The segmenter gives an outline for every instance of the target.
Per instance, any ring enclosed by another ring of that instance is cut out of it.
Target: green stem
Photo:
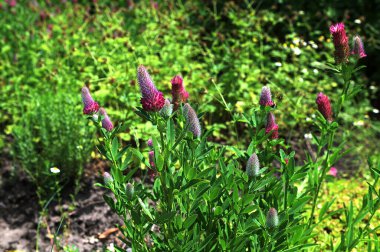
[[[332,134],[328,134],[329,139],[328,144],[326,157],[323,164],[322,169],[322,171],[320,176],[318,179],[317,189],[315,195],[314,193],[313,201],[312,210],[309,221],[309,228],[313,222],[315,209],[317,202],[318,196],[327,172],[327,168],[328,169],[330,165],[329,164],[330,150],[332,146],[335,132],[335,130],[330,133]]]

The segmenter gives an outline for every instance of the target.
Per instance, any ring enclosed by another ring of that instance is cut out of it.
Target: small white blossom
[[[298,45],[300,43],[300,39],[298,38],[294,38],[292,42],[294,43],[292,44]]]
[[[319,46],[315,43],[313,42],[312,41],[311,46],[313,49],[317,49],[318,47]]]
[[[55,174],[60,173],[60,169],[56,167],[52,167],[51,169],[50,167],[50,172]]]
[[[275,66],[280,67],[282,66],[282,63],[280,62],[275,62]]]
[[[311,133],[308,133],[304,134],[305,139],[312,139],[312,134]]]
[[[293,50],[294,54],[298,56],[299,55],[303,52],[299,49],[301,48],[295,47]]]
[[[374,112],[372,113],[378,114],[380,111],[379,110],[375,108],[376,109],[371,110]]]
[[[352,124],[355,126],[361,127],[359,126],[364,126],[364,121],[363,120],[360,120],[356,121]]]
[[[359,24],[361,24],[361,20],[360,19],[356,19],[355,18],[354,23]]]

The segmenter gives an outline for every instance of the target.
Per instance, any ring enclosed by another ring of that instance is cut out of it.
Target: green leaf
[[[138,201],[140,205],[141,206],[143,211],[151,221],[153,220],[153,216],[151,214],[149,210],[142,200],[140,199],[142,198],[138,197]]]
[[[116,210],[115,205],[113,198],[105,194],[104,193],[103,198],[107,204],[108,204],[111,209],[115,211]]]
[[[323,219],[323,217],[327,211],[331,206],[334,203],[335,199],[335,197],[332,201],[328,202],[325,203],[321,209],[319,215],[319,221],[322,221]]]
[[[161,224],[169,221],[175,216],[176,212],[172,211],[173,212],[167,212],[161,213],[156,216],[156,222],[159,224]]]
[[[168,148],[171,148],[175,141],[175,129],[173,119],[169,119],[167,122],[167,134],[166,132],[168,141],[167,144]]]
[[[209,181],[204,179],[194,179],[190,180],[187,184],[182,187],[181,188],[179,192],[180,193],[184,192],[187,189],[191,187],[200,183],[209,183]]]
[[[215,233],[211,233],[210,235],[205,238],[203,243],[200,245],[200,249],[199,247],[197,251],[198,252],[204,251],[203,250],[207,245],[209,243],[212,241],[215,235]]]
[[[297,245],[291,248],[284,250],[281,251],[286,252],[300,251],[304,251],[305,248],[316,247],[314,246],[319,246],[319,244],[299,244],[301,245]]]
[[[183,226],[185,229],[189,229],[191,226],[196,220],[198,215],[196,214],[194,214],[190,216],[186,218],[186,219],[183,224]]]
[[[111,151],[114,158],[116,158],[118,155],[118,150],[119,144],[118,139],[116,136],[114,139],[113,137],[112,143],[112,147]]]
[[[303,208],[304,205],[311,199],[313,198],[310,196],[306,196],[304,197],[299,199],[294,203],[292,207],[289,211],[289,214],[296,214],[299,209]]]
[[[214,210],[214,214],[217,216],[222,214],[223,210],[224,209],[220,206],[216,206]]]

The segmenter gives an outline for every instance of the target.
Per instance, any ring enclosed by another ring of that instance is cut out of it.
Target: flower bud
[[[328,173],[330,175],[334,177],[337,177],[338,170],[336,169],[338,168],[332,167],[331,167]]]
[[[262,89],[261,93],[260,98],[259,104],[262,106],[273,106],[274,104],[274,102],[272,101],[270,88],[268,86],[264,86]]]
[[[246,167],[246,172],[249,177],[257,177],[259,174],[260,169],[260,165],[258,157],[254,152],[254,155],[253,153],[249,159],[248,159]]]
[[[134,187],[131,183],[127,183],[126,188],[126,196],[129,198],[127,199],[132,199],[134,195]]]
[[[162,108],[159,113],[162,114],[160,115],[167,118],[170,117],[173,111],[173,104],[170,103],[169,99],[166,99],[165,102],[164,106]]]
[[[327,121],[332,122],[333,120],[332,115],[332,111],[330,102],[328,96],[327,96],[321,92],[320,92],[317,97],[316,101],[318,108],[319,111],[324,117]]]
[[[277,227],[279,223],[279,220],[277,210],[274,208],[270,208],[267,214],[266,219],[266,224],[269,229]]]
[[[83,87],[82,90],[82,101],[84,105],[83,113],[86,114],[91,114],[96,113],[99,109],[99,104],[93,100],[93,99],[88,88],[87,87]]]
[[[353,48],[351,54],[355,55],[360,58],[366,57],[367,56],[364,49],[363,43],[360,37],[358,36],[354,36],[353,41]]]
[[[172,101],[174,106],[174,110],[177,110],[181,102],[186,102],[189,96],[188,92],[185,89],[183,83],[183,79],[181,76],[177,75],[171,80],[172,88]]]
[[[153,142],[151,138],[147,140],[147,143],[148,147],[152,148],[153,146]]]
[[[103,174],[104,184],[108,186],[109,186],[113,183],[113,179],[111,175],[107,172],[104,172]]]
[[[332,34],[335,51],[334,53],[335,59],[336,64],[345,63],[348,61],[349,53],[350,53],[348,39],[346,33],[345,28],[343,23],[337,23],[339,24],[331,25],[330,28],[330,33]]]
[[[186,120],[186,123],[188,126],[189,131],[191,131],[195,137],[200,137],[201,135],[201,128],[199,120],[196,113],[192,107],[187,103],[186,102],[183,109]]]
[[[112,122],[111,121],[104,108],[100,108],[100,113],[104,118],[102,120],[102,127],[108,131],[112,131],[114,127]]]
[[[268,113],[267,118],[266,130],[266,134],[271,134],[271,138],[273,139],[277,139],[278,137],[278,126],[275,121],[275,118],[272,112]]]
[[[138,68],[137,77],[140,88],[141,93],[142,95],[141,102],[142,106],[145,111],[151,111],[156,112],[158,111],[164,106],[165,100],[162,93],[158,91],[153,82],[149,74],[146,69],[142,64]]]

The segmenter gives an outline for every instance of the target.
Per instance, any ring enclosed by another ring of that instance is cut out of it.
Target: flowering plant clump
[[[325,219],[340,212],[327,212],[334,201],[326,203],[315,216],[319,193],[327,174],[337,175],[331,168],[343,154],[341,147],[334,147],[334,134],[339,128],[338,117],[345,100],[351,97],[352,91],[348,85],[352,72],[357,70],[346,59],[344,26],[340,25],[331,29],[337,49],[342,50],[334,56],[340,57],[334,71],[344,76],[343,100],[335,104],[335,121],[332,120],[332,109],[329,99],[322,92],[318,95],[316,108],[320,113],[315,121],[316,131],[312,136],[317,145],[316,156],[308,155],[303,165],[296,165],[295,152],[291,151],[280,136],[274,115],[275,107],[268,87],[263,87],[259,103],[249,110],[233,116],[249,129],[251,141],[247,146],[226,146],[208,140],[212,130],[202,131],[201,126],[202,113],[196,114],[194,105],[183,87],[182,77],[176,76],[172,81],[172,100],[165,99],[162,93],[157,90],[145,68],[140,65],[137,75],[142,95],[141,102],[142,108],[136,108],[136,114],[153,124],[157,130],[150,135],[146,146],[122,147],[117,137],[127,126],[120,123],[114,128],[104,110],[100,110],[100,119],[89,116],[101,132],[98,149],[111,165],[110,173],[104,173],[104,183],[98,185],[112,192],[113,198],[104,193],[104,200],[125,222],[119,229],[123,235],[124,247],[119,247],[118,251],[129,249],[136,251],[299,251],[318,246],[312,239],[315,235],[314,229]],[[351,210],[346,211],[347,228],[343,230],[340,243],[332,246],[332,250],[347,250],[356,246],[361,239],[371,239],[371,230],[368,225],[361,227],[359,221],[366,215],[372,218],[374,211],[380,207],[380,199],[369,193],[357,215]],[[137,179],[133,177],[142,166],[144,175]],[[374,171],[375,184],[380,176]]]

